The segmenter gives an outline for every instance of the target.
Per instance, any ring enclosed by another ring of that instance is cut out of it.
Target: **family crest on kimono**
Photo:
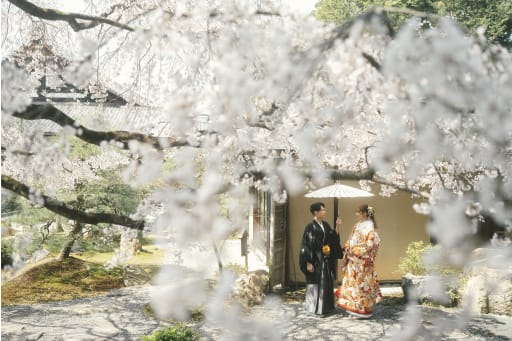
[[[363,318],[368,318],[372,316],[374,307],[376,303],[380,302],[382,296],[375,269],[374,263],[380,244],[380,238],[376,230],[376,224],[373,208],[367,205],[362,205],[356,210],[356,214],[358,221],[352,230],[344,247],[344,255],[342,263],[342,267],[343,279],[342,284],[335,292],[336,300],[336,304],[347,311],[352,316]]]
[[[341,248],[339,233],[328,224],[324,219],[327,212],[323,203],[317,202],[310,205],[310,211],[313,216],[313,221],[306,225],[301,242],[300,253],[299,257],[300,267],[306,278],[306,310],[310,313],[318,315],[325,315],[334,310],[334,294],[335,270],[338,259],[343,257],[343,252]]]

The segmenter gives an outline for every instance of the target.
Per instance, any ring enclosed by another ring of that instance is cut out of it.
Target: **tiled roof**
[[[168,136],[172,135],[171,126],[167,119],[168,115],[160,109],[138,106],[116,106],[92,105],[81,103],[55,103],[53,105],[74,119],[79,123],[90,129],[102,131],[109,130],[122,130],[134,132],[138,132],[158,136]],[[47,120],[31,121],[30,124],[47,133],[54,133],[60,131],[62,128],[54,122]]]

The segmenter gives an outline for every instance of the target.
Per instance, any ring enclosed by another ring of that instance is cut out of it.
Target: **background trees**
[[[512,4],[508,1],[501,0],[497,1],[470,1],[448,0],[444,1],[428,0],[391,0],[369,1],[321,0],[317,3],[314,13],[319,20],[340,24],[350,18],[363,12],[373,6],[385,6],[403,9],[388,14],[394,28],[398,29],[410,16],[411,12],[407,13],[407,9],[425,13],[451,17],[475,33],[479,27],[485,28],[485,35],[489,41],[497,43],[510,48],[512,44],[511,34],[512,30]]]
[[[272,192],[274,200],[338,179],[354,179],[381,184],[384,196],[400,188],[427,200],[415,209],[432,217],[428,232],[453,253],[449,261],[459,265],[469,258],[464,239],[474,231],[473,221],[467,217],[488,211],[501,224],[511,224],[511,148],[512,66],[510,52],[501,46],[488,43],[483,36],[469,36],[452,20],[436,17],[436,26],[427,30],[417,18],[400,25],[395,35],[384,12],[371,9],[336,27],[326,26],[315,20],[298,20],[282,13],[271,3],[257,6],[252,2],[138,2],[90,1],[72,13],[44,11],[22,0],[2,2],[2,32],[6,59],[2,64],[2,187],[22,195],[39,205],[79,222],[93,224],[107,223],[139,228],[146,226],[159,233],[171,234],[179,247],[187,247],[193,239],[214,243],[245,224],[251,186]],[[123,164],[123,180],[135,188],[158,183],[132,216],[129,211],[109,211],[91,196],[91,204],[79,204],[59,194],[82,179],[94,178],[99,171]],[[157,278],[167,284],[174,278],[185,279],[156,297],[157,311],[183,316],[187,312],[178,308],[207,303],[199,273],[191,274],[176,266]],[[47,96],[57,87],[75,88],[76,106],[91,106],[80,102],[83,98],[95,99],[98,115],[82,116],[71,106],[33,100],[34,92]],[[73,161],[73,171],[62,177],[70,162],[70,144],[75,137],[100,148],[99,154]],[[236,318],[211,305],[210,317],[237,330]],[[39,87],[42,77],[50,70],[58,85]],[[115,93],[125,101],[117,106],[123,114],[119,117],[108,99]],[[58,133],[55,138],[47,138],[44,126],[49,120]],[[174,301],[181,303],[174,312],[167,309]],[[192,161],[201,152],[201,164]],[[226,197],[221,208],[218,195]],[[440,256],[433,253],[431,260],[438,261]],[[229,216],[218,212],[227,207]],[[172,167],[164,166],[171,157]]]

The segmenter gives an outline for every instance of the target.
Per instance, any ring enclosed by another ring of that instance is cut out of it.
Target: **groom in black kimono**
[[[306,310],[310,313],[321,315],[329,314],[334,308],[334,296],[333,291],[335,278],[334,278],[336,263],[336,259],[343,257],[343,251],[340,244],[339,233],[331,227],[324,219],[326,215],[325,204],[318,202],[310,205],[310,210],[314,217],[313,221],[306,225],[301,243],[300,254],[299,259],[301,271],[305,274],[306,280]]]

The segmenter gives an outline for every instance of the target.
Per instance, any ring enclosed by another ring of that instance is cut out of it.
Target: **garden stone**
[[[456,302],[452,301],[447,293],[449,289],[448,286],[441,283],[439,278],[432,276],[428,276],[413,275],[408,273],[402,277],[401,285],[404,296],[410,301],[415,300],[419,303],[423,303],[428,302],[448,307],[454,306]]]
[[[493,268],[486,262],[482,262],[486,259],[483,257],[491,251],[483,249],[477,249],[474,253],[474,259],[473,266],[466,271],[468,278],[467,282],[463,290],[462,300],[464,305],[468,306],[473,313],[488,313],[512,316],[512,266],[507,269],[497,268]]]
[[[414,275],[407,273],[402,277],[401,281],[401,285],[404,296],[409,300],[417,299],[420,303],[426,301],[430,299],[430,295],[426,289],[425,282],[425,276]]]
[[[123,282],[125,286],[129,286],[142,285],[147,283],[151,281],[151,277],[141,266],[135,265],[123,265]]]
[[[242,274],[236,281],[234,291],[234,296],[237,297],[244,306],[251,306],[262,303],[264,297],[268,287],[270,277],[268,272],[264,270],[255,270],[257,271],[250,272],[246,274]]]
[[[512,280],[500,280],[501,273],[498,270],[490,269],[485,273],[470,277],[464,289],[463,302],[465,305],[469,305],[470,310],[474,313],[489,313],[512,316]]]

